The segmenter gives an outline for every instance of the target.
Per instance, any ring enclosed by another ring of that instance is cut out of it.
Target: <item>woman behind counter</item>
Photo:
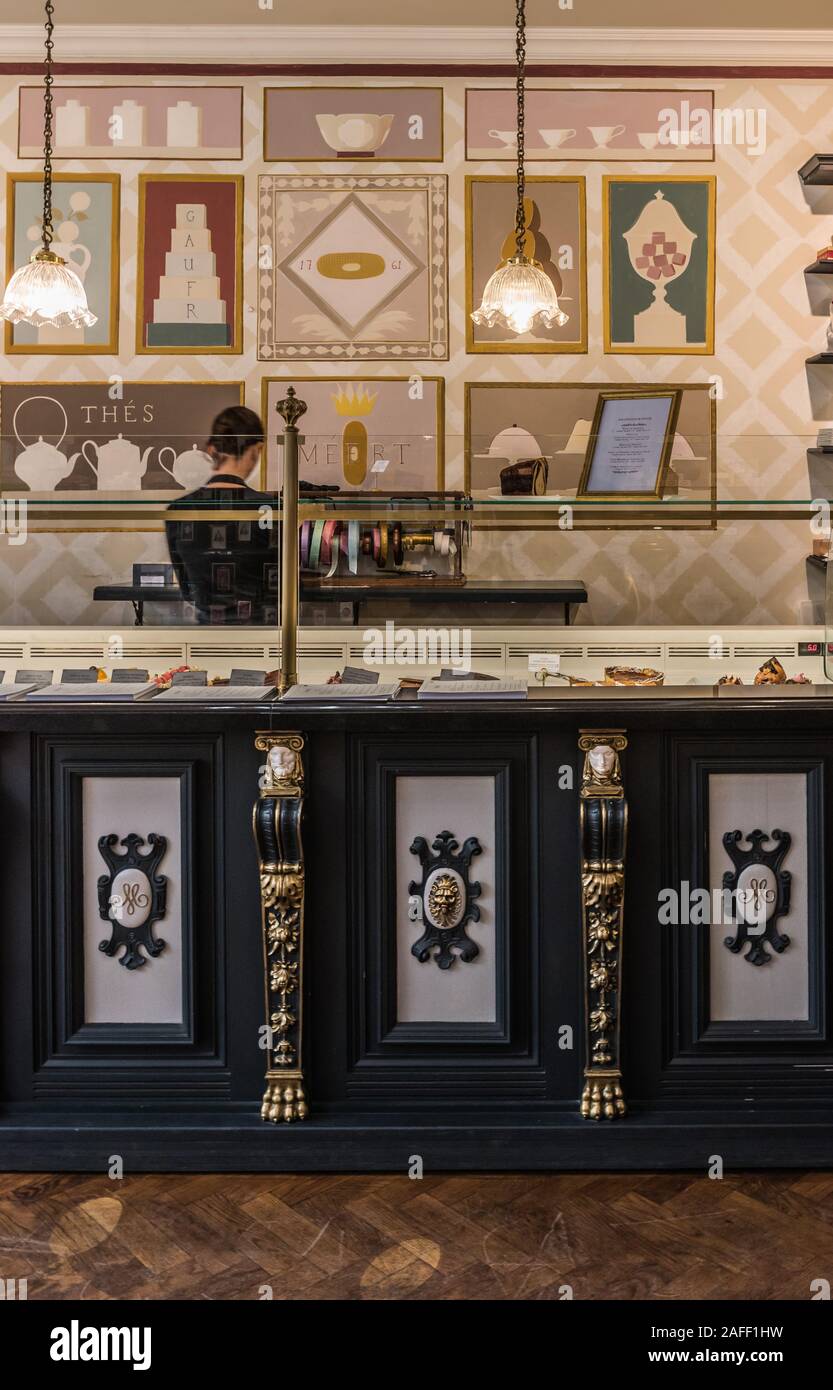
[[[238,521],[227,519],[166,521],[166,531],[171,559],[185,600],[193,604],[199,624],[277,624],[279,558],[278,529],[270,523],[275,499],[248,486],[247,480],[259,464],[264,443],[263,423],[255,412],[241,405],[225,409],[214,421],[206,450],[212,461],[213,474],[204,485],[171,504],[169,512],[205,511],[215,507],[221,514],[237,510],[251,512],[267,506],[270,511]]]

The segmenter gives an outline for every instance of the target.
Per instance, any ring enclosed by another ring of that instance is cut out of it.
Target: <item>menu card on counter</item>
[[[156,698],[165,703],[210,703],[215,702],[250,703],[271,700],[276,694],[276,688],[272,686],[231,685],[193,686],[185,684],[173,686],[161,692]]]
[[[452,680],[435,678],[424,682],[418,692],[418,699],[435,699],[439,700],[458,699],[466,700],[509,699],[527,699],[527,687],[526,682],[510,680]]]
[[[339,702],[348,702],[352,700],[391,700],[397,695],[399,688],[398,683],[380,683],[371,685],[367,683],[342,683],[302,684],[292,686],[282,697],[282,702],[316,702],[333,700]]]
[[[124,682],[113,683],[112,682],[75,682],[45,686],[33,690],[26,696],[27,700],[38,701],[127,703],[145,699],[155,694],[157,687],[153,681],[136,684]]]

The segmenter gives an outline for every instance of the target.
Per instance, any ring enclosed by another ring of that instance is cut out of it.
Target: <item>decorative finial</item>
[[[297,421],[307,410],[307,403],[297,398],[294,387],[290,384],[285,398],[276,403],[276,410],[282,417],[287,428],[294,428]]]

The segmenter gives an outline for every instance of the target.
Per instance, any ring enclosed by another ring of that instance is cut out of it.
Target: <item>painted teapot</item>
[[[82,444],[82,456],[97,476],[97,485],[100,490],[135,490],[141,488],[141,481],[147,470],[148,462],[153,446],[148,446],[143,455],[138,446],[120,434],[100,446],[90,439]],[[87,449],[94,451],[96,463],[88,456]]]
[[[52,491],[71,474],[80,455],[76,453],[69,458],[59,449],[66,436],[68,425],[67,415],[60,402],[49,396],[31,396],[20,402],[13,416],[12,429],[23,452],[15,457],[14,466],[16,474],[27,487],[34,491]],[[27,405],[36,400],[47,401],[60,411],[63,417],[63,429],[57,446],[49,443],[40,435],[35,443],[25,446],[16,429],[17,416],[23,405]]]
[[[179,487],[186,490],[196,489],[204,483],[212,470],[211,458],[194,443],[191,449],[185,450],[178,455],[172,446],[167,445],[159,450],[159,462],[162,469],[172,477]],[[163,455],[170,455],[173,460],[170,466],[164,462]]]

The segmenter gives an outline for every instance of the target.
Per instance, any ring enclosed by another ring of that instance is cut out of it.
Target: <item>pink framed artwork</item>
[[[56,86],[54,90],[54,155],[59,158],[110,159],[196,159],[217,160],[242,158],[242,88],[238,86],[127,86],[120,84],[116,86]],[[19,91],[18,157],[42,159],[43,143],[43,86],[22,86]]]
[[[526,93],[525,151],[528,161],[598,160],[653,161],[711,161],[714,157],[714,92],[709,90],[596,88],[590,89],[528,87]],[[516,160],[515,88],[475,88],[466,90],[466,159],[471,160]]]

